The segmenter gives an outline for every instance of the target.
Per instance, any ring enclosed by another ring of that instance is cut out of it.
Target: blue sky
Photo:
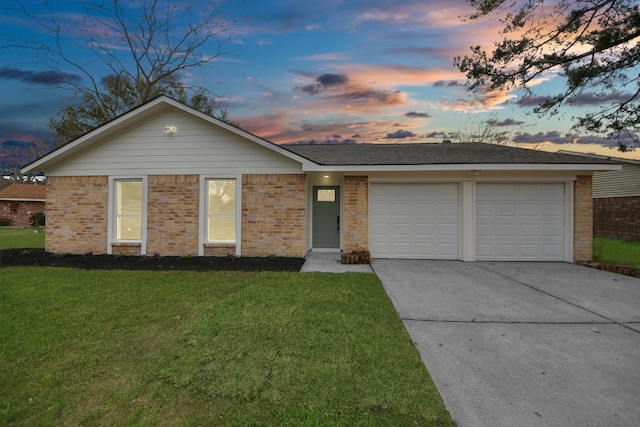
[[[498,37],[500,26],[498,20],[465,21],[460,18],[471,11],[465,0],[404,1],[370,0],[312,2],[288,0],[256,1],[225,2],[225,10],[234,21],[232,40],[225,46],[228,53],[202,67],[182,74],[183,81],[204,86],[218,95],[217,104],[245,129],[276,143],[333,142],[391,143],[396,142],[438,142],[446,138],[456,141],[458,133],[472,133],[484,119],[495,118],[501,130],[510,131],[518,145],[553,151],[563,149],[634,158],[640,157],[636,152],[625,154],[609,149],[609,142],[593,135],[581,135],[576,139],[566,139],[572,115],[583,113],[595,100],[584,96],[582,105],[566,109],[560,117],[540,118],[533,114],[519,91],[472,94],[464,88],[465,77],[452,66],[454,56],[469,53],[469,46],[478,44],[489,47]],[[0,48],[0,141],[49,139],[47,123],[61,107],[71,102],[70,92],[57,87],[58,76],[33,52]],[[18,38],[49,40],[48,36],[23,15],[4,9],[0,15],[0,47]],[[83,12],[76,1],[51,1],[50,8],[60,22],[75,30],[83,29]],[[536,95],[543,96],[552,92],[562,82],[551,74],[535,87]],[[81,60],[87,57],[83,47],[73,40],[67,40],[69,54]],[[37,15],[46,11],[42,1],[24,0],[23,4]],[[104,67],[90,65],[97,76],[109,73]],[[75,70],[62,65],[62,71],[82,80]],[[198,10],[205,1],[193,1],[194,10]]]

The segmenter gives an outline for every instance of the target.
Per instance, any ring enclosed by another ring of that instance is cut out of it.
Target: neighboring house
[[[35,213],[40,213],[45,212],[45,199],[46,187],[42,185],[16,183],[0,191],[0,219],[4,219],[8,220],[11,226],[29,226],[29,218]]]
[[[605,237],[628,240],[640,240],[640,160],[636,160],[590,154],[589,156],[594,158],[612,160],[618,162],[622,165],[622,170],[598,172],[594,173],[593,180],[594,227],[594,235],[598,237]],[[574,154],[573,152],[563,152]]]
[[[47,178],[47,216],[46,249],[52,252],[125,254],[283,256],[302,257],[310,250],[369,250],[372,257],[428,259],[578,261],[592,258],[592,210],[591,185],[593,172],[621,169],[612,161],[478,143],[456,144],[371,144],[279,146],[165,97],[159,97],[46,155],[23,169],[23,173],[45,170]]]

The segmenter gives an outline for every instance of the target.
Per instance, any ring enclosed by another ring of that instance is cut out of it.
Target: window
[[[233,243],[236,239],[236,179],[209,179],[206,186],[207,196],[207,232],[206,234],[208,242],[218,242]]]
[[[335,202],[335,193],[336,193],[335,189],[318,189],[317,192],[317,201],[322,202]]]
[[[143,183],[140,178],[135,180],[119,180],[115,181],[115,221],[116,239],[119,241],[140,241],[142,237],[143,192]]]
[[[10,202],[10,211],[9,213],[13,214],[18,213],[18,202]]]

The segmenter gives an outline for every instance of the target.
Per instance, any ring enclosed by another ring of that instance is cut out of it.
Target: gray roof
[[[424,165],[447,164],[618,164],[615,162],[591,157],[534,150],[501,145],[473,142],[475,143],[421,143],[399,144],[325,144],[303,145],[282,145],[281,147],[320,165],[332,166],[361,165]]]

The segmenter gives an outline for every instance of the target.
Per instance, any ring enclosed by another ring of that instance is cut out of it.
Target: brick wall
[[[204,244],[204,256],[219,256],[236,255],[236,245],[218,244]]]
[[[33,213],[45,212],[45,202],[27,201],[0,201],[0,218],[5,218],[10,220],[10,226],[21,227],[26,227],[30,226],[29,219]],[[11,214],[11,206],[13,205],[17,206],[17,212]]]
[[[267,174],[257,174],[253,175],[243,175],[242,182],[242,256],[281,256],[302,257],[306,255],[306,178],[304,174],[293,175]]]
[[[368,213],[368,209],[369,185],[367,176],[345,176],[343,186],[344,190],[344,252],[350,252],[354,250],[361,249],[368,250],[368,238],[369,234]]]
[[[600,198],[593,199],[594,207],[594,236],[630,240],[640,240],[640,196],[634,197],[622,197]]]
[[[107,176],[57,177],[47,177],[47,197],[45,246],[47,251],[57,253],[83,254],[89,252],[96,254],[103,254],[107,252],[108,180]]]
[[[592,189],[592,176],[578,176],[574,186],[574,262],[592,260],[593,236],[593,212]]]
[[[198,255],[199,229],[199,206],[200,192],[198,175],[154,175],[148,177],[147,230],[147,254],[157,253],[163,256],[171,255],[176,256],[189,254]]]

